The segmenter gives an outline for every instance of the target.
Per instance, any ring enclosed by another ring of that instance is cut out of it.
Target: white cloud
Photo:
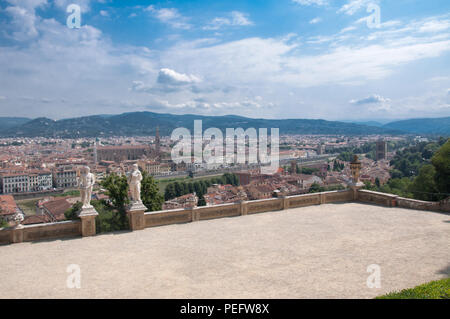
[[[310,24],[316,24],[322,21],[322,19],[318,17],[315,18],[309,21]]]
[[[179,73],[173,70],[166,68],[164,68],[160,70],[157,81],[159,84],[170,85],[183,85],[201,82],[201,80],[197,77],[193,75],[190,75]]]
[[[312,5],[323,6],[328,4],[328,0],[291,0],[295,3],[302,5],[308,6]]]
[[[365,8],[371,3],[375,3],[378,1],[370,0],[350,0],[338,10],[337,13],[344,13],[348,15],[352,15],[356,13],[358,11],[363,8]]]
[[[87,25],[76,31],[67,28],[64,21],[36,17],[34,25],[36,32],[25,47],[3,45],[0,56],[0,96],[7,96],[8,100],[2,100],[2,110],[11,109],[11,114],[26,116],[44,115],[54,118],[102,113],[116,113],[135,110],[157,110],[179,112],[195,110],[203,114],[227,114],[235,112],[241,115],[255,116],[254,110],[258,109],[258,116],[273,117],[324,117],[352,115],[364,116],[365,112],[378,112],[384,116],[405,111],[396,109],[397,102],[406,104],[419,115],[443,113],[448,109],[448,82],[439,86],[440,98],[402,100],[392,91],[399,86],[399,92],[405,92],[405,84],[388,76],[402,70],[402,66],[424,59],[442,56],[450,51],[450,35],[443,29],[430,34],[419,30],[430,29],[429,21],[445,21],[448,17],[433,17],[401,25],[394,23],[375,31],[368,30],[370,37],[350,31],[304,39],[287,35],[271,38],[255,37],[225,42],[215,38],[194,39],[187,41],[175,39],[175,44],[161,49],[116,45],[98,29]],[[175,23],[178,11],[148,11],[165,23]],[[357,96],[362,84],[369,93],[377,91],[379,95],[372,95],[349,104],[350,98]],[[324,50],[307,50],[308,42],[323,46]],[[12,34],[21,30],[18,25],[6,31]],[[421,81],[423,74],[416,74],[410,81]],[[222,17],[232,23],[231,13]],[[443,68],[436,74],[430,73],[429,77],[442,75]],[[237,18],[236,23],[246,24],[244,20]],[[362,104],[356,103],[370,102],[370,97],[374,103]],[[304,106],[299,105],[299,95]],[[359,108],[353,105],[368,105]],[[20,99],[26,95],[31,99]],[[277,101],[276,105],[266,101]],[[60,104],[64,100],[64,109]],[[314,105],[314,109],[305,106]]]
[[[151,12],[158,20],[171,26],[178,29],[190,29],[192,26],[188,23],[188,19],[180,14],[176,8],[165,8],[157,9],[152,5],[151,5],[144,9],[144,11]]]
[[[228,17],[217,17],[212,20],[207,26],[203,27],[203,29],[208,30],[217,30],[225,26],[248,26],[253,25],[253,22],[249,19],[247,14],[237,11],[232,11],[229,15]]]
[[[23,41],[28,40],[37,36],[38,32],[36,27],[36,23],[38,19],[34,13],[34,10],[30,10],[20,7],[12,6],[14,7],[6,7],[5,12],[12,18],[11,26],[15,29],[12,33],[11,37],[18,41]]]
[[[379,95],[375,94],[372,95],[362,99],[355,99],[350,101],[351,104],[359,105],[374,104],[378,104],[389,103],[391,100],[387,98],[385,98]]]
[[[96,0],[54,0],[55,5],[59,8],[64,11],[66,11],[67,7],[71,4],[75,4],[80,6],[82,14],[90,11],[91,7],[91,2]],[[100,1],[98,0],[98,2],[102,2]]]
[[[109,17],[109,15],[108,11],[104,10],[100,10],[100,12],[99,12],[101,16],[105,17]]]
[[[428,21],[421,26],[419,30],[421,32],[428,32],[432,33],[437,32],[444,31],[450,28],[450,20],[446,19],[447,20],[434,20]]]

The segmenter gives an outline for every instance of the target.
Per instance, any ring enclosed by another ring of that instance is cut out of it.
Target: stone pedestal
[[[360,182],[356,182],[358,183],[350,183],[349,186],[352,191],[353,201],[359,200],[358,199],[358,190],[363,188],[364,187],[364,183]]]
[[[191,218],[192,222],[198,221],[200,220],[200,216],[198,211],[194,208],[196,207],[191,206],[189,207],[185,207],[184,209],[191,212],[191,216],[192,216]]]
[[[281,197],[282,199],[282,208],[283,210],[288,209],[289,209],[289,198],[288,200],[287,196],[283,196]]]
[[[92,236],[96,234],[96,224],[95,219],[98,214],[94,207],[90,206],[92,207],[83,207],[79,213],[78,212],[78,216],[81,220],[81,227],[82,235],[83,237],[88,236]]]
[[[13,227],[11,233],[11,243],[19,243],[23,242],[23,230],[24,226],[20,224],[18,225]]]
[[[147,209],[147,207],[141,202],[135,202],[128,206],[127,210],[127,214],[129,219],[130,229],[133,231],[137,230],[141,230],[145,228],[145,221],[144,214]]]
[[[248,211],[247,202],[243,200],[242,200],[238,203],[240,203],[240,214],[243,215],[247,215],[248,213]]]

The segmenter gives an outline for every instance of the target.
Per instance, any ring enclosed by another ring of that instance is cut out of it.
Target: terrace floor
[[[121,232],[91,237],[0,246],[0,298],[370,298],[395,290],[411,287],[448,276],[450,271],[450,216],[446,214],[376,206],[357,203],[321,205],[253,215],[150,228],[134,232]],[[75,263],[81,268],[81,289],[67,288],[67,266]],[[368,276],[367,267],[372,264],[379,264],[381,272],[381,288],[368,288],[366,282]]]

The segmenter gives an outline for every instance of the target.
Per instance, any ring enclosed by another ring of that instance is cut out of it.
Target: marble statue
[[[82,208],[91,208],[93,207],[90,203],[93,188],[95,181],[95,175],[90,172],[90,168],[86,166],[82,169],[81,174],[80,178],[79,176],[78,184],[80,191],[81,196]]]
[[[14,221],[17,228],[21,228],[23,227],[21,223],[23,222],[25,218],[23,213],[19,210],[15,213],[14,217]]]
[[[141,187],[142,175],[138,168],[138,164],[133,164],[133,169],[130,174],[128,178],[129,187],[131,195],[131,202],[134,203],[142,203],[141,196]]]

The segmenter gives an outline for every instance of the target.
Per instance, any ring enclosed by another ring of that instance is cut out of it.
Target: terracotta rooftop
[[[63,199],[59,199],[51,201],[49,201],[43,204],[43,206],[50,214],[54,216],[57,221],[65,220],[64,212],[71,208],[72,204],[68,202],[64,197]]]
[[[3,216],[15,214],[18,208],[13,196],[11,195],[0,195],[0,216]]]

